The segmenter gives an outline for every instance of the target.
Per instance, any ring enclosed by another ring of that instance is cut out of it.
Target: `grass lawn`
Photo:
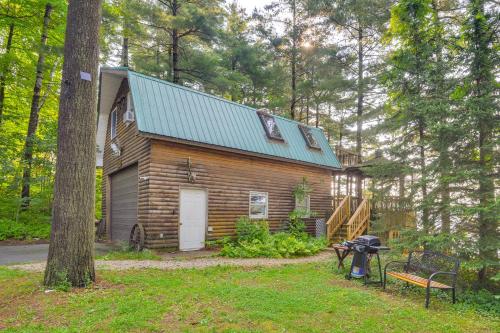
[[[45,293],[40,285],[42,275],[0,268],[0,330],[4,329],[8,332],[371,332],[500,332],[500,318],[482,316],[460,305],[454,306],[433,297],[430,310],[423,309],[423,298],[410,295],[406,297],[385,293],[374,287],[363,287],[357,283],[344,280],[340,275],[332,274],[331,266],[326,264],[303,264],[271,268],[242,268],[216,267],[199,270],[194,269],[165,271],[156,270],[100,271],[97,284],[90,288],[68,292],[57,291]]]

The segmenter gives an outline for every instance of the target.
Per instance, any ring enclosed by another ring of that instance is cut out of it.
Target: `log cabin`
[[[97,166],[102,168],[102,212],[107,237],[113,241],[128,241],[133,225],[140,225],[145,235],[145,248],[175,248],[181,250],[196,250],[204,247],[206,241],[234,235],[236,220],[241,216],[267,220],[272,231],[283,230],[291,210],[299,206],[329,220],[329,230],[340,229],[334,223],[347,224],[340,206],[336,219],[332,213],[333,204],[332,195],[332,175],[341,170],[341,165],[321,129],[312,127],[195,90],[134,72],[126,68],[102,68],[100,77],[97,136]],[[306,178],[311,191],[301,203],[296,201],[292,190]]]

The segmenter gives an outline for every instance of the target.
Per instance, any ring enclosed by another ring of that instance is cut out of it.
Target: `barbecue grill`
[[[363,235],[352,241],[345,242],[344,245],[350,248],[353,252],[353,258],[349,272],[346,277],[347,279],[356,278],[363,278],[365,284],[372,283],[378,283],[382,286],[382,273],[379,254],[379,251],[384,250],[389,250],[389,248],[381,245],[380,239],[378,237],[371,235]],[[374,256],[377,258],[377,264],[379,272],[379,281],[369,281],[371,274],[370,264],[371,260]]]

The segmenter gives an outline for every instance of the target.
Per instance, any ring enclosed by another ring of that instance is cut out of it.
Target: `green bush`
[[[457,294],[458,303],[466,307],[471,308],[481,313],[486,314],[491,314],[496,316],[500,316],[500,295],[495,295],[487,290],[483,289],[477,291],[471,290],[465,290]]]
[[[268,222],[264,220],[255,221],[251,221],[248,217],[240,217],[236,223],[236,232],[238,240],[243,241],[249,241],[258,240],[264,242],[270,235]]]
[[[50,235],[50,223],[38,222],[33,223],[21,222],[17,221],[8,219],[0,219],[0,240],[12,239],[21,240],[27,240],[36,238],[43,239],[48,239]]]
[[[50,197],[45,193],[41,193],[32,198],[29,208],[25,210],[21,209],[21,199],[9,197],[7,193],[0,193],[0,240],[12,239],[21,240],[37,238],[44,239],[48,239],[50,234],[51,210],[46,207],[50,206]]]
[[[304,232],[289,233],[282,232],[274,234],[270,234],[267,221],[252,221],[247,218],[240,218],[237,222],[237,240],[230,242],[224,242],[221,252],[221,256],[245,258],[265,257],[278,258],[284,258],[314,255],[326,247],[326,241],[323,239],[318,239],[310,237]]]
[[[296,209],[289,213],[289,225],[288,232],[298,238],[303,239],[307,239],[308,235],[306,232],[306,226],[303,220],[307,215],[309,211],[298,209]]]

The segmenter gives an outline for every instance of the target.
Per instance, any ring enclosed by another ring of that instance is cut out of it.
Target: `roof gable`
[[[321,150],[309,148],[298,127],[299,123],[279,116],[274,116],[284,141],[273,140],[268,137],[259,117],[255,109],[214,96],[124,69],[117,69],[126,71],[135,110],[137,127],[140,133],[198,143],[238,150],[245,152],[301,162],[329,168],[341,168],[340,164],[328,143],[321,129],[309,127]]]

